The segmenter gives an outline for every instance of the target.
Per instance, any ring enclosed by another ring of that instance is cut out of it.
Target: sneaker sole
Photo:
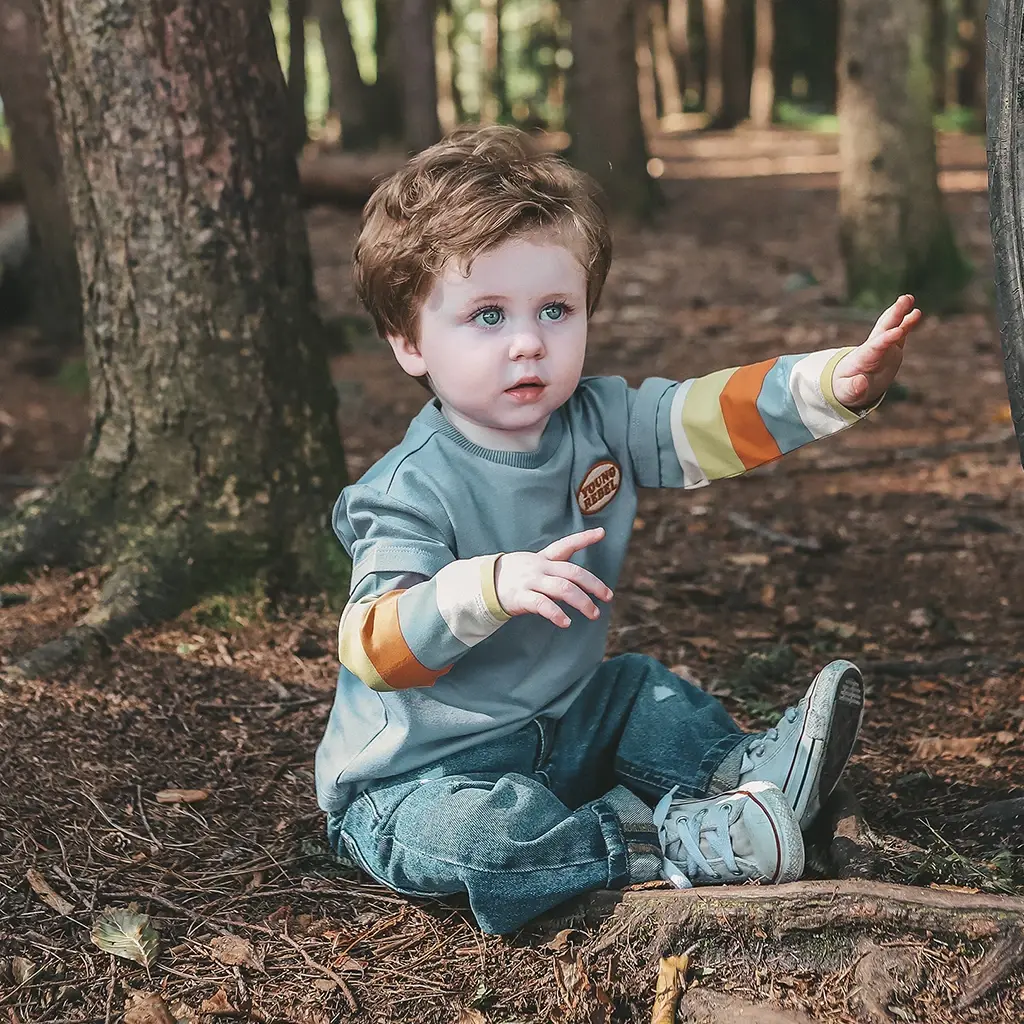
[[[836,661],[826,666],[816,676],[807,695],[807,703],[801,733],[783,787],[802,828],[807,828],[819,812],[822,803],[833,792],[847,765],[858,737],[863,716],[864,694],[862,677],[855,665],[846,661]]]
[[[773,877],[761,880],[768,884],[780,884],[798,880],[803,873],[805,862],[803,838],[799,824],[787,797],[779,788],[769,783],[753,782],[737,791],[744,794],[762,810],[773,830],[778,856],[777,867]]]

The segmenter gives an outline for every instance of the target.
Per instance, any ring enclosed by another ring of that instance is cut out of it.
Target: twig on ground
[[[881,468],[900,462],[934,459],[940,460],[956,455],[982,452],[1005,447],[1008,451],[1014,439],[1012,433],[1001,433],[997,436],[967,441],[953,441],[938,445],[898,448],[880,451],[875,457],[853,462],[849,456],[811,461],[787,467],[786,472],[795,475],[825,472],[856,472],[868,469]]]
[[[792,547],[795,549],[818,553],[824,548],[817,538],[811,537],[803,538],[776,531],[759,523],[740,513],[729,511],[727,515],[728,520],[734,525],[741,529],[751,532],[768,540],[773,543]]]
[[[286,924],[280,933],[274,933],[269,928],[267,931],[280,937],[297,952],[298,952],[306,964],[333,981],[337,984],[349,1008],[350,1012],[354,1013],[358,1012],[358,1004],[347,983],[338,973],[314,960],[298,943],[287,934]]]
[[[111,1024],[113,1000],[116,982],[116,957],[111,954],[110,959],[109,981],[108,983],[105,1007],[105,1024]]]
[[[144,807],[141,785],[137,784],[135,788],[137,800],[140,816],[144,826],[154,845],[159,849],[163,848],[161,843],[154,834],[147,817]]]

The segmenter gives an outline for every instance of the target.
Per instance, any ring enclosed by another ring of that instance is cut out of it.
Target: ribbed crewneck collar
[[[437,400],[433,398],[423,409],[417,417],[424,425],[448,438],[467,452],[498,464],[521,468],[536,468],[547,462],[557,450],[564,431],[564,417],[561,409],[556,410],[551,416],[541,437],[539,447],[532,451],[490,449],[477,444],[464,436],[444,415]]]

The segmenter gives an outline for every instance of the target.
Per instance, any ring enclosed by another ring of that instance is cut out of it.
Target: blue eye
[[[568,306],[560,301],[546,306],[541,311],[541,318],[545,319],[549,322],[558,322],[566,318],[569,312]]]
[[[498,307],[488,307],[478,311],[473,315],[472,320],[480,326],[495,327],[499,325],[504,318],[503,311]]]

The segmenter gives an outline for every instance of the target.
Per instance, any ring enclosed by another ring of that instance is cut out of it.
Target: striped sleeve
[[[498,554],[450,562],[431,578],[406,589],[393,589],[381,595],[370,595],[352,601],[345,607],[339,627],[339,661],[371,689],[386,692],[433,685],[461,656],[495,632],[509,618],[497,598],[494,579]]]
[[[809,442],[836,433],[862,418],[862,414],[848,410],[836,399],[832,386],[832,371],[850,348],[794,356],[785,356],[752,365],[728,369],[681,383],[673,396],[669,415],[672,445],[683,474],[683,487],[698,488],[714,480],[736,476],[772,461]]]

